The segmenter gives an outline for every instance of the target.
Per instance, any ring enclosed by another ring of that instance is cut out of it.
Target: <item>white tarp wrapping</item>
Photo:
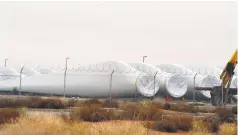
[[[24,67],[22,71],[22,75],[24,75],[28,77],[31,76],[40,76],[41,74],[37,71],[33,69],[26,67]],[[18,73],[20,73],[22,68],[23,67],[19,67],[15,68]]]
[[[174,64],[164,64],[162,65],[158,65],[157,67],[162,70],[169,73],[179,73],[185,77],[186,77],[188,88],[188,90],[184,97],[188,100],[192,100],[193,98],[193,93],[195,96],[195,100],[208,100],[211,98],[210,93],[210,91],[202,90],[199,91],[194,89],[194,87],[212,87],[216,85],[218,85],[219,81],[216,77],[208,75],[204,75],[198,74],[196,75],[196,73],[189,69],[180,65]],[[195,74],[196,76],[195,78]],[[194,81],[195,79],[195,83]]]
[[[187,90],[187,84],[185,78],[179,74],[173,74],[167,73],[159,69],[152,65],[144,63],[130,63],[129,65],[138,70],[144,73],[145,73],[153,78],[155,77],[156,78],[154,79],[159,81],[159,87],[158,96],[162,97],[169,96],[175,98],[179,98],[184,96]]]
[[[150,97],[154,96],[157,92],[159,88],[157,86],[154,90],[153,79],[148,77],[144,74],[135,70],[128,65],[122,62],[117,62],[111,61],[113,62],[105,62],[92,65],[89,66],[90,68],[86,70],[72,71],[67,71],[66,82],[66,87],[65,94],[68,95],[86,97],[109,97],[110,91],[110,76],[113,69],[111,88],[112,86],[111,93],[112,97],[134,97],[136,93],[142,95],[140,96]],[[27,77],[22,80],[22,92],[32,92],[37,93],[52,94],[63,95],[64,91],[64,73],[50,73],[52,74],[47,74],[40,76],[35,76]],[[0,90],[13,90],[14,87],[18,87],[16,88],[19,89],[19,79],[15,80],[3,81],[0,82]]]
[[[207,75],[216,76],[220,76],[220,74],[222,71],[221,69],[214,66],[202,65],[190,65],[189,68],[190,69],[194,72],[195,72],[202,75]]]
[[[0,77],[0,81],[7,80],[15,79],[20,77],[20,75],[15,69],[6,67],[0,67],[0,75],[1,73]]]
[[[35,70],[41,74],[47,74],[56,73],[54,71],[48,68],[43,68],[45,69],[37,69]]]

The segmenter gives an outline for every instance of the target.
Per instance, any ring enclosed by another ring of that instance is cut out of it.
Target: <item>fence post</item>
[[[194,80],[193,84],[194,82],[193,86],[194,84],[193,97],[193,102],[195,102],[195,89],[196,91],[195,86],[196,88],[195,83],[196,85],[195,81],[197,74],[198,73],[196,73],[193,79],[194,79],[193,82]]]
[[[36,71],[39,67],[40,69],[39,65],[39,63],[35,69]]]
[[[113,69],[110,75],[109,89],[110,103],[111,105],[112,103],[112,93],[111,95],[112,89],[112,76],[114,72],[114,71]]]
[[[24,65],[21,69],[20,74],[20,87],[19,88],[20,92],[20,96],[22,92],[21,91],[22,91],[21,88],[22,83],[21,85],[22,79],[22,72],[24,68]]]
[[[158,72],[157,70],[154,76],[154,91],[155,94],[155,89],[156,89],[155,86],[156,76]],[[154,98],[155,97],[156,93],[155,95],[154,93]]]
[[[66,67],[64,74],[64,97],[65,99],[66,86],[66,75],[67,69]]]

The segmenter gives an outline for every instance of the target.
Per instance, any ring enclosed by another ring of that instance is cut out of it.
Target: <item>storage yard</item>
[[[84,65],[75,69],[59,70],[50,70],[50,68],[48,73],[42,72],[46,69],[32,69],[25,67],[22,68],[22,73],[13,68],[9,67],[1,67],[0,70],[1,75],[0,88],[1,91],[8,92],[16,91],[24,93],[32,93],[67,96],[75,97],[98,98],[131,98],[136,96],[138,98],[153,98],[157,97],[164,98],[168,97],[174,99],[181,99],[193,101],[209,101],[211,92],[205,89],[201,91],[196,90],[195,87],[211,87],[220,85],[221,80],[219,79],[219,74],[215,74],[211,73],[201,74],[179,65],[159,65],[155,66],[144,63],[132,63],[128,64],[123,62],[111,61],[96,64]],[[237,88],[236,76],[234,76],[231,83],[231,88]],[[236,97],[234,96],[234,101]]]
[[[60,131],[56,134],[65,134],[67,131],[71,135],[80,133],[85,134],[98,134],[102,135],[107,134],[165,134],[169,133],[184,134],[211,134],[227,132],[225,123],[231,123],[229,126],[231,134],[236,133],[237,111],[237,96],[234,96],[232,102],[223,107],[214,107],[210,102],[210,91],[199,91],[195,89],[196,85],[200,87],[211,87],[219,85],[219,74],[208,73],[202,74],[180,65],[175,64],[154,66],[146,63],[129,63],[110,61],[96,64],[85,65],[74,69],[55,70],[51,69],[46,70],[41,68],[31,69],[27,67],[23,67],[19,70],[8,67],[1,67],[0,70],[1,75],[0,88],[2,96],[0,98],[0,107],[4,107],[0,112],[4,118],[1,123],[10,123],[0,128],[0,134],[26,134],[30,132],[30,128],[35,128],[44,134],[55,132],[55,129],[49,129],[40,123],[34,124],[28,120],[37,121],[40,116],[50,126],[49,120],[57,124],[52,127]],[[60,130],[61,126],[67,127],[72,121],[76,127],[86,126],[84,129],[80,128]],[[26,123],[33,126],[20,131],[17,127],[21,126]],[[113,129],[114,124],[121,125],[125,125],[129,123],[128,129],[122,130],[124,128],[119,126]],[[232,80],[231,87],[237,88],[236,75]],[[133,130],[134,126],[130,127],[130,124],[139,126],[139,130]],[[8,118],[15,119],[17,123],[11,123]],[[88,122],[98,122],[94,124],[88,124]],[[209,127],[201,127],[206,123]],[[24,109],[18,109],[23,107],[27,107]],[[215,122],[216,126],[211,123]],[[210,119],[214,119],[207,123]]]
[[[238,56],[237,41],[237,2],[233,1],[224,2],[186,1],[112,1],[44,1],[0,2],[0,135],[237,135],[237,91],[237,74],[238,70],[237,61]]]

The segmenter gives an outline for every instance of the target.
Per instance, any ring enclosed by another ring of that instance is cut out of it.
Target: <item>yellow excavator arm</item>
[[[228,82],[230,82],[234,74],[234,70],[237,63],[237,48],[228,62],[225,68],[222,73],[221,72],[220,79],[221,79],[224,86],[229,85]]]
[[[238,54],[237,48],[228,62],[226,66],[220,76],[220,78],[222,81],[222,85],[220,86],[215,86],[211,88],[209,87],[195,87],[196,90],[209,90],[211,95],[211,101],[212,105],[217,106],[224,105],[231,102],[232,96],[233,95],[237,95],[237,89],[231,88],[230,87],[231,81],[234,74],[234,70],[236,66],[237,62],[237,52]]]

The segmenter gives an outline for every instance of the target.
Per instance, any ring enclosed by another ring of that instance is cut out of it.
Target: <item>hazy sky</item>
[[[8,65],[11,66],[24,63],[32,68],[37,64],[43,67],[55,65],[64,65],[66,55],[70,57],[69,66],[76,64],[82,63],[86,64],[109,60],[121,60],[127,62],[133,62],[142,61],[142,56],[147,54],[146,62],[153,64],[167,63],[188,64],[197,64],[224,65],[230,57],[237,46],[237,11],[235,2],[176,2],[27,2],[15,3],[0,2],[0,64],[4,65],[4,59],[9,58]]]

